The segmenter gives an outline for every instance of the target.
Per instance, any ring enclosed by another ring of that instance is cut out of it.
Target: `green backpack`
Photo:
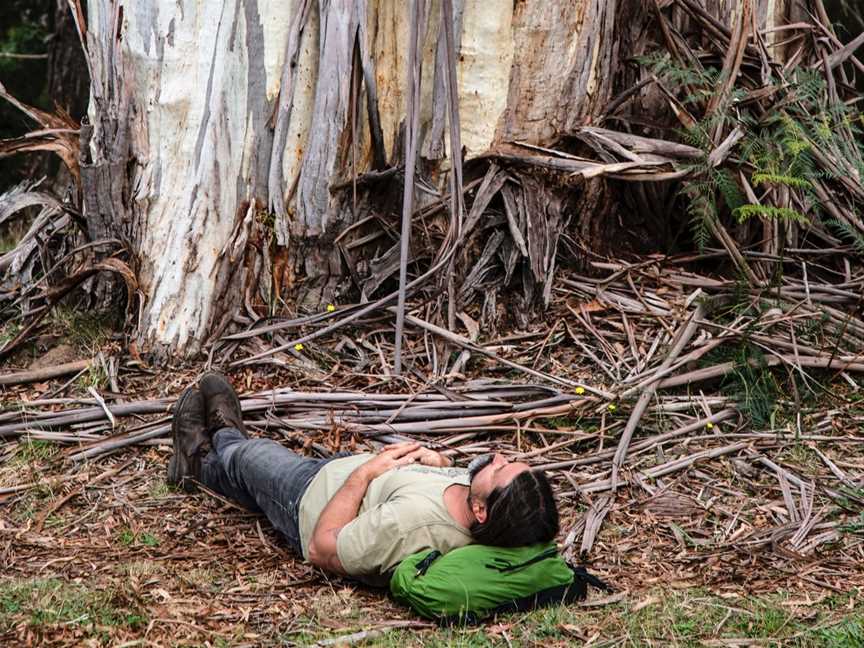
[[[608,591],[607,585],[581,568],[573,568],[560,557],[554,543],[542,543],[525,547],[503,548],[473,544],[453,550],[444,555],[436,550],[426,550],[407,557],[397,567],[390,580],[390,591],[396,600],[408,605],[423,617],[446,623],[475,623],[493,614],[522,611],[584,599],[589,584]]]

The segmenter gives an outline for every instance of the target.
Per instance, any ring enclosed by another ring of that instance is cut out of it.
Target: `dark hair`
[[[559,530],[559,516],[551,487],[544,473],[528,470],[517,475],[506,487],[493,489],[486,501],[487,518],[484,523],[474,522],[470,528],[471,535],[478,543],[502,547],[515,547],[550,541],[556,536]]]

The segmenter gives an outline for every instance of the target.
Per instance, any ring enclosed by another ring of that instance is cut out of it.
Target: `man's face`
[[[485,501],[495,488],[504,488],[519,474],[530,469],[528,464],[520,462],[512,462],[499,453],[479,456],[469,464],[470,486],[470,497]]]

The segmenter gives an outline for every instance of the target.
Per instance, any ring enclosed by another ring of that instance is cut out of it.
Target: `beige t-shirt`
[[[424,549],[437,549],[443,553],[471,542],[471,535],[451,517],[444,503],[444,490],[452,484],[469,485],[467,470],[456,468],[435,468],[418,465],[412,465],[390,470],[373,480],[369,485],[356,518],[342,528],[337,537],[337,554],[347,573],[373,585],[386,586],[391,572],[404,557]],[[369,453],[334,460],[326,464],[313,479],[300,501],[299,528],[303,556],[308,559],[308,545],[321,512],[354,470],[374,456]]]

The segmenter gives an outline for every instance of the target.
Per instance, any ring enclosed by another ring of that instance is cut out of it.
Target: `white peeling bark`
[[[253,268],[242,268],[243,251],[231,250],[231,238],[248,237],[256,219],[245,218],[250,204],[265,204],[272,131],[267,125],[278,84],[291,7],[275,0],[202,0],[131,2],[92,0],[88,4],[90,33],[101,35],[103,44],[112,40],[107,32],[113,10],[122,10],[119,39],[123,92],[128,93],[132,166],[128,200],[129,244],[135,253],[143,300],[138,326],[140,342],[148,348],[196,352],[206,336],[247,296],[244,287]],[[93,145],[96,158],[113,144],[104,138]],[[98,124],[100,104],[91,103],[91,121]]]
[[[316,85],[312,121],[299,177],[296,204],[296,217],[292,228],[302,237],[318,237],[324,233],[332,216],[330,186],[341,177],[336,162],[344,161],[345,144],[340,145],[348,119],[350,77],[352,73],[354,46],[360,24],[365,18],[366,4],[361,0],[329,0],[320,3],[319,81]]]

